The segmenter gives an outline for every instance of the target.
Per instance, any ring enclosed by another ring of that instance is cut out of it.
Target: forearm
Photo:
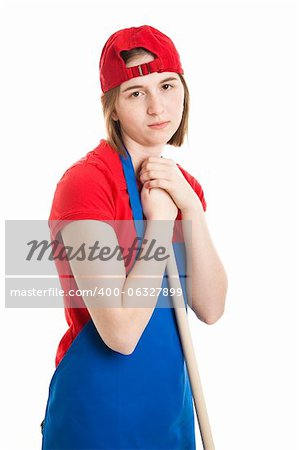
[[[144,236],[145,244],[142,243],[142,248],[132,269],[127,277],[123,287],[122,305],[125,318],[124,323],[130,324],[130,331],[133,337],[133,342],[137,343],[149,321],[156,305],[168,259],[164,257],[169,255],[169,250],[172,243],[174,221],[168,220],[163,221],[159,220],[147,220],[146,227]],[[151,251],[151,257],[158,247],[165,248],[165,254],[151,259],[141,259],[148,251],[152,243],[153,239],[157,241]],[[139,291],[141,295],[135,295]]]
[[[129,354],[134,349],[148,322],[155,308],[167,262],[173,235],[174,221],[168,220],[150,220],[145,222],[144,242],[133,267],[127,277],[124,262],[118,258],[114,260],[110,257],[106,261],[97,256],[93,261],[88,258],[82,261],[76,258],[70,260],[70,265],[78,287],[82,292],[84,302],[100,336],[108,347],[123,354]],[[119,242],[116,235],[111,227],[99,221],[74,221],[65,227],[62,234],[64,245],[70,248],[79,248],[82,244],[82,235],[86,244],[91,249],[96,241],[99,248],[104,247],[114,250]],[[164,254],[160,251],[156,252],[159,247],[164,250]],[[146,254],[149,258],[141,259]],[[94,292],[93,296],[87,295]],[[142,295],[138,295],[140,291]]]
[[[202,205],[198,200],[192,206],[182,212],[182,226],[186,249],[186,256],[187,272],[190,276],[187,279],[187,289],[189,304],[199,319],[207,323],[213,323],[219,319],[223,313],[227,288],[227,277],[222,263],[213,244],[208,228]],[[192,221],[190,237],[190,222],[184,224],[184,220]]]

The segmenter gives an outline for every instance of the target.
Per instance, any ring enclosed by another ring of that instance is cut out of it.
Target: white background
[[[211,327],[199,321],[191,311],[189,319],[216,450],[296,450],[298,446],[298,150],[298,4],[293,1],[181,2],[167,1],[131,2],[60,1],[7,2],[2,5],[2,149],[2,176],[5,207],[1,209],[6,219],[47,219],[56,184],[66,168],[96,146],[105,133],[101,109],[98,66],[101,49],[110,35],[118,29],[149,24],[161,30],[172,38],[180,54],[191,96],[191,114],[188,140],[181,149],[168,149],[163,156],[173,158],[198,179],[204,190],[207,203],[206,217],[212,238],[228,274],[229,284],[225,314]],[[5,416],[2,450],[33,450],[41,447],[40,423],[44,416],[50,378],[54,370],[54,359],[58,344],[67,327],[62,309],[5,309],[3,300],[1,315],[2,347],[2,411]],[[203,448],[197,431],[198,450]]]

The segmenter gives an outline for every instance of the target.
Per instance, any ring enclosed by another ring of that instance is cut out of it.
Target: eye
[[[174,87],[173,86],[173,85],[166,83],[163,85],[163,88],[166,86]],[[164,89],[165,90],[170,90],[168,89]]]
[[[137,98],[140,96],[138,95],[139,96],[136,95],[135,97],[135,94],[139,94],[140,92],[141,91],[137,91],[133,92],[130,96],[130,97]]]

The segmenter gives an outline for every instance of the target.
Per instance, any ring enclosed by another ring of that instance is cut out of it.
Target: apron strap
[[[135,174],[134,167],[132,161],[131,156],[124,144],[123,145],[126,151],[127,156],[125,158],[123,155],[119,154],[122,164],[126,181],[129,197],[129,199],[133,215],[135,228],[138,241],[138,247],[136,255],[136,260],[140,252],[141,245],[144,235],[144,231],[143,212]]]
[[[129,195],[131,206],[133,214],[134,220],[143,220],[143,212],[137,185],[136,178],[132,161],[130,154],[124,144],[123,144],[127,154],[127,158],[120,154],[120,156],[123,167]]]

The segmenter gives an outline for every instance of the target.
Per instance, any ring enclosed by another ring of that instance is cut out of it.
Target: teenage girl
[[[56,258],[55,262],[64,294],[65,313],[69,328],[59,343],[56,358],[56,367],[49,386],[49,394],[42,426],[42,449],[111,449],[192,450],[196,448],[192,396],[166,273],[167,258],[140,258],[155,248],[164,249],[166,256],[173,244],[180,274],[186,274],[192,266],[191,276],[181,278],[186,311],[189,304],[198,319],[208,324],[216,322],[223,314],[227,285],[226,273],[210,237],[204,214],[206,203],[202,187],[197,180],[173,160],[161,156],[166,145],[182,146],[188,125],[189,95],[179,55],[170,38],[150,25],[117,30],[107,41],[101,53],[100,66],[101,98],[107,131],[107,139],[101,139],[99,145],[66,170],[56,187],[49,222],[51,237],[58,244],[57,255],[65,248],[80,249],[80,258]],[[136,237],[138,244],[133,259],[94,257],[105,247],[113,250],[120,246],[124,257]],[[192,234],[184,224],[190,222]],[[184,237],[184,244],[180,244],[178,236]],[[86,292],[93,292],[92,299]],[[178,221],[183,225],[176,229]],[[88,247],[93,253],[87,255]]]

